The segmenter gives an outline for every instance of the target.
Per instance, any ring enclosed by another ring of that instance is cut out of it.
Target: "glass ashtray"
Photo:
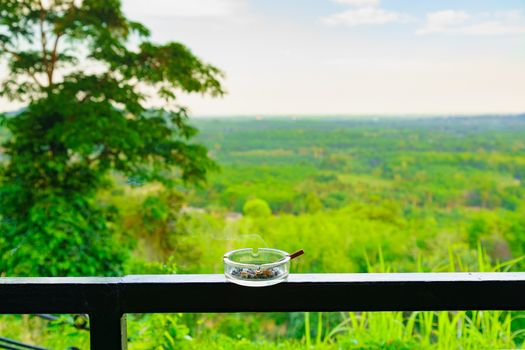
[[[290,261],[290,257],[288,253],[277,249],[265,248],[254,249],[250,248],[245,248],[226,253],[223,258],[225,275],[228,280],[239,285],[255,287],[260,287],[274,285],[286,280],[289,273]]]

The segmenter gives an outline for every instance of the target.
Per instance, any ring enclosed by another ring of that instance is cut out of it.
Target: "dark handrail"
[[[525,273],[395,273],[391,274],[300,274],[290,275],[288,281],[271,287],[257,288],[243,287],[227,282],[223,275],[174,275],[128,276],[120,278],[0,278],[0,313],[86,313],[90,315],[91,349],[121,350],[126,348],[125,313],[201,312],[264,312],[297,311],[405,311],[428,310],[525,310]]]

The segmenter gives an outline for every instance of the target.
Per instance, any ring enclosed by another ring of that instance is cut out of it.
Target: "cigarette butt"
[[[289,255],[290,259],[290,260],[295,258],[299,256],[304,254],[304,250],[302,249]]]

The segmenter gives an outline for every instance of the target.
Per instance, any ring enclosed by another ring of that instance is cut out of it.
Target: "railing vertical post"
[[[102,311],[90,314],[90,346],[91,350],[127,350],[127,334],[126,317],[127,316],[115,311],[101,310]]]

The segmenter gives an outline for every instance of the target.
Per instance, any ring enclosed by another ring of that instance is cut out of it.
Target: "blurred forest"
[[[192,119],[192,125],[201,131],[196,140],[208,147],[210,155],[222,168],[210,175],[208,183],[199,187],[176,186],[171,188],[136,177],[112,176],[112,185],[98,193],[97,202],[121,214],[115,225],[119,238],[130,251],[123,268],[125,274],[150,273],[222,273],[222,255],[229,250],[242,247],[275,247],[289,251],[303,247],[307,253],[291,266],[294,272],[365,272],[496,271],[521,270],[525,246],[525,117],[490,117],[411,119],[287,118]],[[516,348],[522,346],[522,313],[463,312],[379,313],[344,313],[216,315],[157,315],[129,316],[130,349],[189,349],[205,347],[215,349],[292,349],[306,347],[327,349],[445,349]],[[46,325],[29,317],[19,318],[4,316],[0,334],[59,348],[66,341],[53,330],[66,325]],[[67,344],[86,345],[87,335],[73,329]],[[37,327],[41,332],[26,333],[28,328]]]

